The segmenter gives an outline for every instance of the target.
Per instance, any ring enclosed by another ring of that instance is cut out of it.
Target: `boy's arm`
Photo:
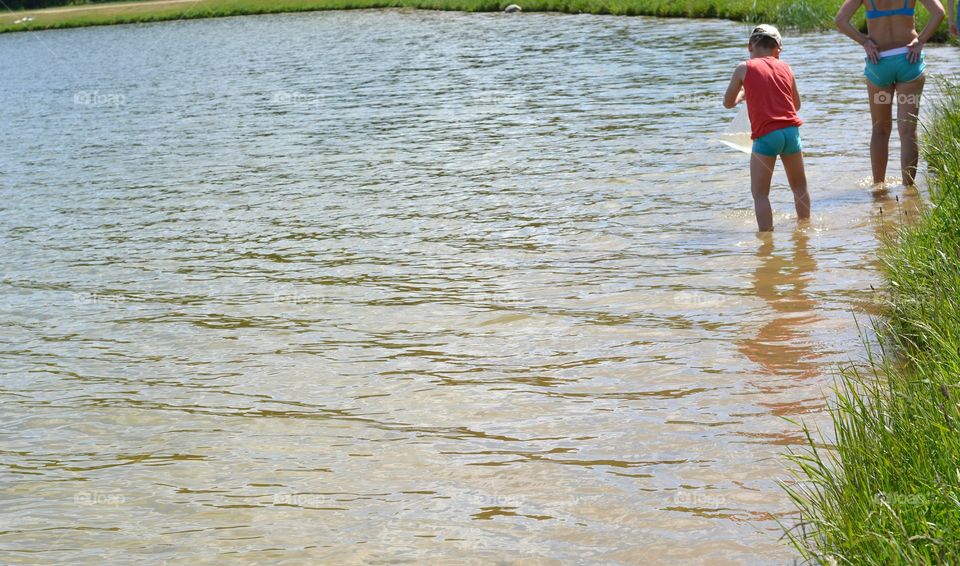
[[[726,91],[723,104],[725,108],[734,108],[737,104],[743,100],[742,90],[747,68],[746,62],[743,62],[736,68]]]
[[[795,77],[793,79],[793,99],[795,107],[795,110],[799,111],[801,107],[801,100],[797,84]]]
[[[836,17],[835,22],[838,30],[858,43],[863,46],[868,58],[874,63],[879,62],[879,49],[876,43],[871,39],[859,31],[852,23],[852,19],[862,4],[862,0],[845,0]]]

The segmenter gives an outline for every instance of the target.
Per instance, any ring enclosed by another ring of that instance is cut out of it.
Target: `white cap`
[[[780,33],[774,25],[762,24],[754,28],[751,34],[750,41],[752,42],[761,37],[769,37],[777,41],[778,46],[782,47],[782,38]]]

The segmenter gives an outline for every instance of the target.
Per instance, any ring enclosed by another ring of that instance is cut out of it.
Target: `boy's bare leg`
[[[918,118],[920,103],[925,81],[925,75],[913,81],[896,85],[898,103],[897,120],[898,130],[901,142],[901,163],[903,182],[905,186],[910,187],[914,185],[919,161],[919,139],[917,134]]]
[[[871,117],[873,123],[870,149],[874,186],[885,183],[889,154],[889,142],[892,131],[892,107],[894,96],[894,87],[878,87],[867,79]]]
[[[789,184],[793,193],[798,220],[806,220],[810,218],[811,212],[811,202],[809,194],[803,159],[802,152],[798,152],[793,154],[780,156],[782,161]]]
[[[751,157],[751,189],[754,201],[756,216],[760,232],[768,232],[773,230],[773,216],[772,209],[769,199],[769,193],[777,157],[769,157],[752,152]]]

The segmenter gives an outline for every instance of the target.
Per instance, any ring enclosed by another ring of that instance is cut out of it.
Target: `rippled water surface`
[[[897,189],[880,196],[866,190],[868,117],[857,47],[834,34],[789,37],[784,56],[795,68],[806,103],[804,133],[816,218],[798,231],[782,173],[775,178],[776,235],[767,241],[756,238],[744,157],[712,141],[731,117],[717,99],[744,48],[745,26],[726,22],[536,14],[518,16],[392,11],[358,11],[241,18],[0,36],[3,151],[0,155],[0,401],[2,405],[0,563],[226,562],[557,562],[766,564],[792,561],[776,523],[792,510],[775,481],[786,477],[782,452],[801,438],[784,417],[823,422],[824,394],[837,364],[863,356],[853,313],[865,318],[877,283],[877,241],[900,209],[914,209],[922,197]],[[932,47],[927,56],[933,71],[957,67],[956,53]]]

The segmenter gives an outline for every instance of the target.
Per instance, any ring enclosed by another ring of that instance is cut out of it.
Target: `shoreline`
[[[502,11],[514,1],[508,0],[171,0],[143,0],[54,7],[34,10],[18,10],[0,14],[0,34],[33,31],[210,18],[317,11],[364,9],[407,9],[493,13]],[[765,22],[793,32],[829,31],[835,29],[833,19],[843,0],[812,0],[782,8],[779,0],[757,0],[753,2],[734,2],[730,0],[679,0],[665,4],[660,0],[515,0],[525,12],[663,17],[694,19],[723,19],[732,21],[755,23]],[[951,41],[945,21],[930,43],[947,43]],[[920,9],[917,22],[918,28],[926,24],[928,13]],[[865,31],[864,13],[860,12],[853,21]]]
[[[922,156],[927,163],[931,206],[915,218],[896,211],[901,226],[888,236],[880,254],[887,295],[881,319],[872,322],[880,349],[872,352],[866,368],[849,367],[841,371],[830,412],[835,433],[830,438],[803,426],[807,441],[804,449],[787,454],[793,466],[791,481],[782,483],[800,515],[795,525],[784,525],[785,535],[807,562],[829,564],[960,564],[960,396],[960,332],[960,264],[957,260],[960,238],[960,84],[943,82],[928,88],[939,88],[943,96],[925,127]]]
[[[472,12],[500,12],[512,2],[507,0],[203,0],[158,0],[139,2],[125,2],[56,7],[37,10],[22,10],[0,14],[0,33],[4,33],[193,19],[334,10],[400,8]],[[795,32],[833,30],[833,18],[842,0],[812,0],[782,9],[778,0],[758,0],[754,2],[732,2],[728,0],[680,0],[668,3],[657,0],[517,0],[524,12],[587,13],[601,15],[670,17],[697,19],[722,19],[744,22],[767,22]],[[922,26],[926,15],[924,11],[919,19]],[[944,26],[942,38],[938,32],[937,39],[946,39]]]

